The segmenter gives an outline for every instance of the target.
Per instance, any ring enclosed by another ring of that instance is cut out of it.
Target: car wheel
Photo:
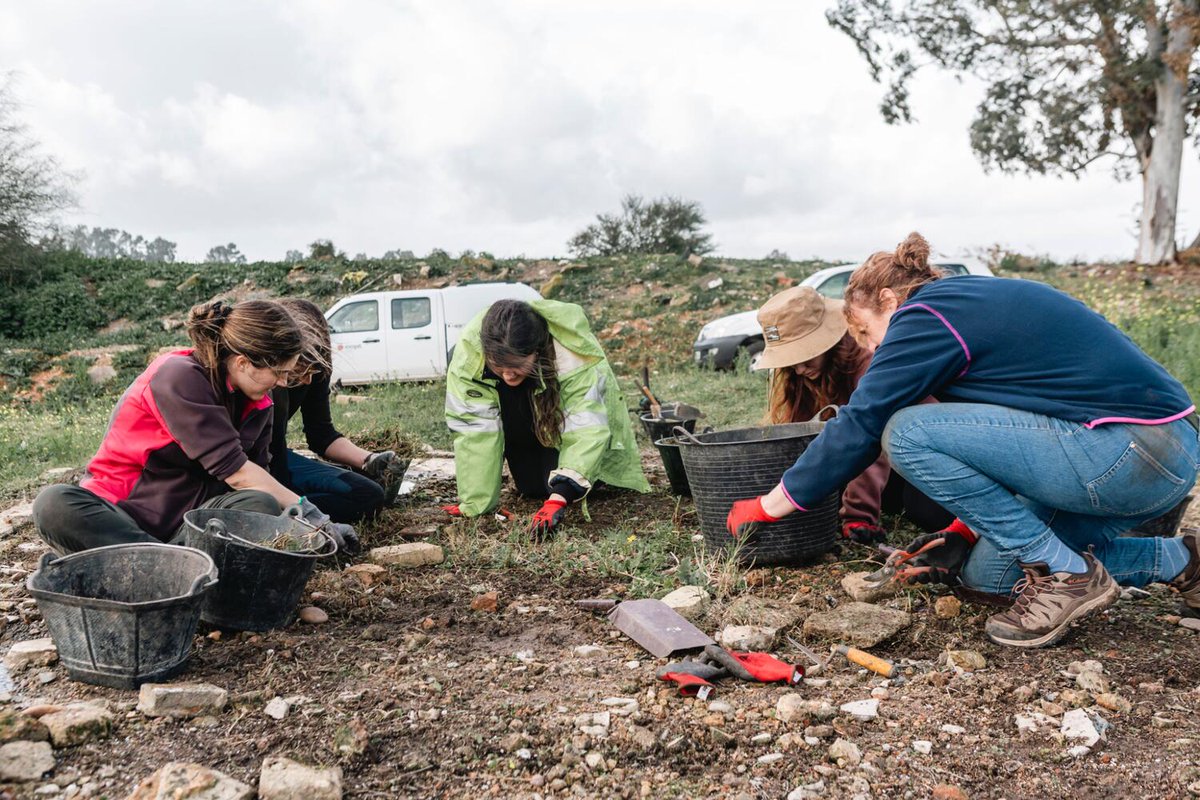
[[[748,371],[754,371],[762,357],[763,352],[765,348],[765,341],[759,340],[741,346],[739,353],[739,358],[744,358]]]

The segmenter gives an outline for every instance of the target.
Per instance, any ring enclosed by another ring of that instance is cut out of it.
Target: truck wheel
[[[753,371],[757,365],[765,348],[765,342],[760,339],[742,345],[739,349],[739,361],[744,360],[748,371]]]

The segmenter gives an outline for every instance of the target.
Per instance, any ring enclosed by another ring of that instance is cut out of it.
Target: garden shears
[[[943,545],[946,541],[944,537],[939,537],[928,542],[914,552],[910,552],[897,548],[892,548],[886,545],[879,545],[879,549],[887,554],[887,559],[882,567],[866,576],[863,580],[864,584],[870,588],[875,589],[881,588],[890,581],[895,580],[906,581],[916,575],[930,571],[930,566],[905,566],[910,560],[932,549]]]

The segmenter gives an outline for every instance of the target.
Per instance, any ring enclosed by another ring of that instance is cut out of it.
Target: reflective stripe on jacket
[[[530,304],[547,322],[555,345],[560,397],[565,418],[559,449],[559,469],[574,471],[592,483],[598,481],[642,492],[649,491],[627,410],[615,376],[579,305],[538,299]],[[479,338],[484,310],[464,328],[448,370],[445,410],[447,425],[453,431],[459,504],[465,516],[476,516],[495,509],[499,501],[504,442],[496,380],[484,378],[484,361]]]

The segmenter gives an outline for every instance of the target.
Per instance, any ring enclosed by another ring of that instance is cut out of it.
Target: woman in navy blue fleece
[[[1194,533],[1180,538],[1118,538],[1119,534],[1174,507],[1194,486],[1200,461],[1200,437],[1195,406],[1182,385],[1104,318],[1061,291],[1030,281],[973,276],[945,280],[928,264],[929,244],[913,233],[892,253],[878,252],[854,273],[846,291],[845,313],[852,332],[875,356],[850,401],[768,495],[734,503],[727,523],[732,534],[798,511],[837,490],[884,451],[903,478],[959,518],[948,530],[919,537],[908,549],[939,539],[945,541],[914,561],[923,578],[1016,597],[1011,609],[988,618],[985,631],[995,643],[1036,648],[1059,641],[1073,622],[1116,601],[1119,584],[1138,586],[1156,581],[1172,583],[1181,592],[1187,610],[1200,612],[1200,542]],[[940,404],[917,405],[931,394]]]

